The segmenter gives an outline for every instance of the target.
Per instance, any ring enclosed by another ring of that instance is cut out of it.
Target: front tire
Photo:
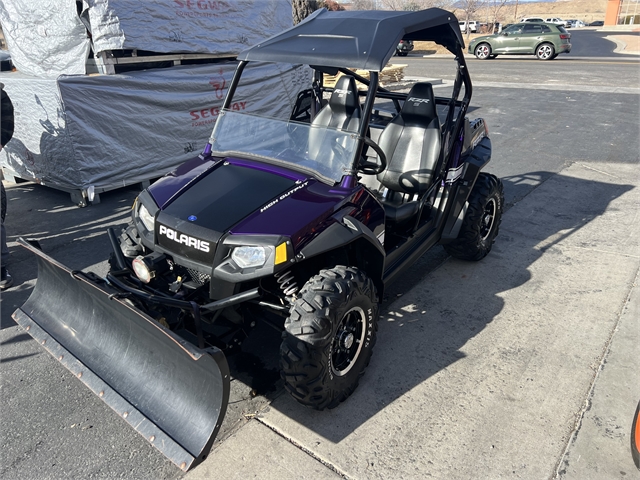
[[[536,48],[536,57],[540,60],[546,61],[547,60],[551,60],[555,58],[555,50],[552,44],[548,43],[543,43]]]
[[[305,284],[290,311],[290,317],[286,320],[280,352],[281,375],[284,380],[286,389],[300,403],[318,410],[335,407],[351,395],[358,385],[359,380],[370,360],[376,337],[379,309],[377,293],[372,280],[363,272],[353,267],[337,266],[331,269],[322,270]]]
[[[491,47],[489,44],[485,43],[481,43],[475,48],[474,53],[475,55],[478,59],[483,60],[490,58],[491,54]]]
[[[504,197],[502,182],[494,175],[482,172],[479,176],[468,199],[468,208],[458,236],[453,242],[444,245],[445,250],[453,257],[464,260],[478,261],[485,257],[490,251],[498,233],[503,211]]]

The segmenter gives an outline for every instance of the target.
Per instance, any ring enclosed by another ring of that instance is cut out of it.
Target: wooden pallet
[[[144,55],[139,55],[137,50],[127,50],[123,51],[117,51],[118,55],[111,51],[104,51],[97,54],[93,60],[95,65],[95,70],[91,68],[87,64],[87,73],[91,73],[96,70],[98,73],[112,75],[118,73],[116,66],[123,65],[135,65],[141,70],[149,67],[149,65],[158,62],[170,62],[174,65],[180,65],[189,60],[211,60],[212,63],[218,60],[225,59],[233,59],[236,55],[224,54],[190,54],[186,53],[174,54],[152,54],[146,51]]]
[[[404,69],[409,65],[405,64],[392,65],[394,64],[387,64],[379,75],[379,82],[381,86],[383,86],[401,81],[404,77]],[[337,75],[330,75],[324,74],[323,85],[329,88],[333,88],[338,80],[343,74],[339,71]],[[356,74],[364,78],[369,79],[369,70],[350,69]],[[356,81],[359,90],[367,90],[366,86]]]

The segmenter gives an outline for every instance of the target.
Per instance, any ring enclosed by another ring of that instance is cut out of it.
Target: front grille
[[[186,268],[192,280],[200,285],[203,285],[210,281],[211,276],[209,274],[205,274],[190,268]]]

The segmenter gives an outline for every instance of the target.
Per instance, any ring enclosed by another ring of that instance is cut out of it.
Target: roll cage
[[[307,117],[311,122],[323,105],[323,95],[334,91],[333,87],[324,86],[324,74],[335,75],[339,73],[350,76],[367,87],[366,92],[358,91],[358,95],[365,98],[362,104],[362,116],[358,131],[358,147],[352,163],[340,182],[342,186],[351,187],[357,183],[357,169],[367,145],[371,146],[370,130],[372,126],[384,127],[385,119],[374,111],[375,99],[391,100],[397,115],[407,97],[407,93],[393,92],[379,85],[379,75],[392,55],[399,40],[403,38],[420,41],[433,41],[446,47],[454,56],[457,71],[451,97],[435,97],[436,104],[445,107],[446,117],[442,124],[442,162],[436,176],[443,172],[456,140],[460,138],[472,92],[472,86],[464,56],[464,45],[457,18],[450,12],[436,8],[415,12],[357,11],[345,12],[329,12],[324,9],[318,10],[301,23],[239,54],[239,63],[222,106],[224,110],[230,107],[245,66],[251,61],[270,62],[282,62],[307,65],[314,69],[312,88],[304,92],[311,97]],[[364,69],[369,71],[369,79],[358,74],[352,69]],[[462,88],[465,92],[460,99]]]

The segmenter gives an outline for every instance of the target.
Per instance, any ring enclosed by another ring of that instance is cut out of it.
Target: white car
[[[563,26],[566,27],[568,22],[559,18],[554,17],[550,17],[545,19],[545,23],[550,23]]]
[[[585,27],[586,25],[583,21],[575,19],[571,19],[566,21],[567,23],[566,27],[573,28],[578,28]]]
[[[520,23],[545,23],[545,21],[543,18],[539,17],[525,17],[521,19]]]
[[[470,21],[468,22],[469,30],[471,33],[477,33],[478,28],[479,26],[479,22],[475,21]],[[465,21],[459,21],[459,23],[460,29],[462,33],[466,33],[467,29],[467,22]]]

